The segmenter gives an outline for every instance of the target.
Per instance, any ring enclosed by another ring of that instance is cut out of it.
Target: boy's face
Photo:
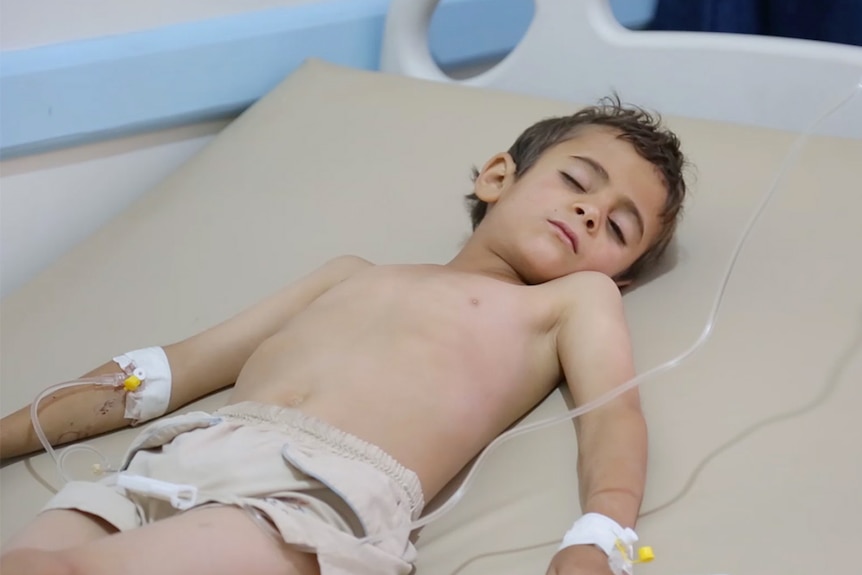
[[[614,278],[632,265],[652,244],[661,230],[660,216],[667,194],[660,172],[612,129],[598,126],[586,126],[575,137],[546,150],[534,165],[516,181],[514,163],[508,154],[499,154],[488,161],[476,181],[475,190],[478,197],[489,204],[488,212],[475,233],[529,284],[540,283],[580,271],[598,271]]]

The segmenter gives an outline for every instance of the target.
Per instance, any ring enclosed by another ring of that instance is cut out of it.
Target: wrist
[[[582,515],[565,534],[560,549],[574,545],[594,545],[600,549],[609,556],[614,552],[618,541],[626,545],[631,545],[637,541],[638,537],[634,530],[620,526],[616,521],[603,514],[593,512]]]
[[[609,517],[598,513],[587,513],[577,520],[565,535],[559,550],[574,546],[591,546],[604,554],[614,575],[631,574],[633,564],[652,560],[652,550],[647,547],[640,549],[636,558],[633,545],[638,541],[638,536],[632,529],[623,527]]]

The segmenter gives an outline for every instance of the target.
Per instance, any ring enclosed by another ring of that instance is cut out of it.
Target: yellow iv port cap
[[[652,547],[645,546],[639,548],[637,553],[638,555],[637,563],[645,563],[653,561],[655,559],[655,555]]]
[[[124,386],[125,390],[131,392],[136,390],[141,384],[141,380],[135,375],[129,375],[124,381]]]

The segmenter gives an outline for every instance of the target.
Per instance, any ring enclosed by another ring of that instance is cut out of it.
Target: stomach
[[[525,411],[540,400],[544,392],[524,394],[503,393],[514,385],[495,377],[474,377],[475,366],[441,370],[444,361],[426,363],[419,358],[387,353],[386,360],[375,364],[366,353],[345,350],[324,372],[315,372],[299,367],[299,357],[272,342],[253,356],[241,373],[231,397],[230,402],[250,401],[294,408],[379,447],[419,476],[426,498],[430,500],[490,441]],[[305,360],[302,365],[328,363],[317,361],[310,352],[297,354]]]

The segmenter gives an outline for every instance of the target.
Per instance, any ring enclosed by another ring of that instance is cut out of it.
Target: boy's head
[[[546,207],[538,216],[548,216],[552,232],[573,236],[573,272],[591,268],[608,273],[621,285],[629,283],[658,260],[669,244],[681,213],[686,187],[683,173],[686,163],[677,136],[663,127],[659,116],[637,107],[625,106],[616,97],[603,99],[598,105],[583,109],[572,115],[542,120],[525,130],[506,153],[495,156],[480,171],[474,170],[474,190],[467,198],[474,229],[507,198],[515,194],[523,196],[510,211],[525,213],[543,201]],[[601,252],[604,264],[597,264],[586,255],[591,251]],[[550,274],[536,272],[537,281]]]

